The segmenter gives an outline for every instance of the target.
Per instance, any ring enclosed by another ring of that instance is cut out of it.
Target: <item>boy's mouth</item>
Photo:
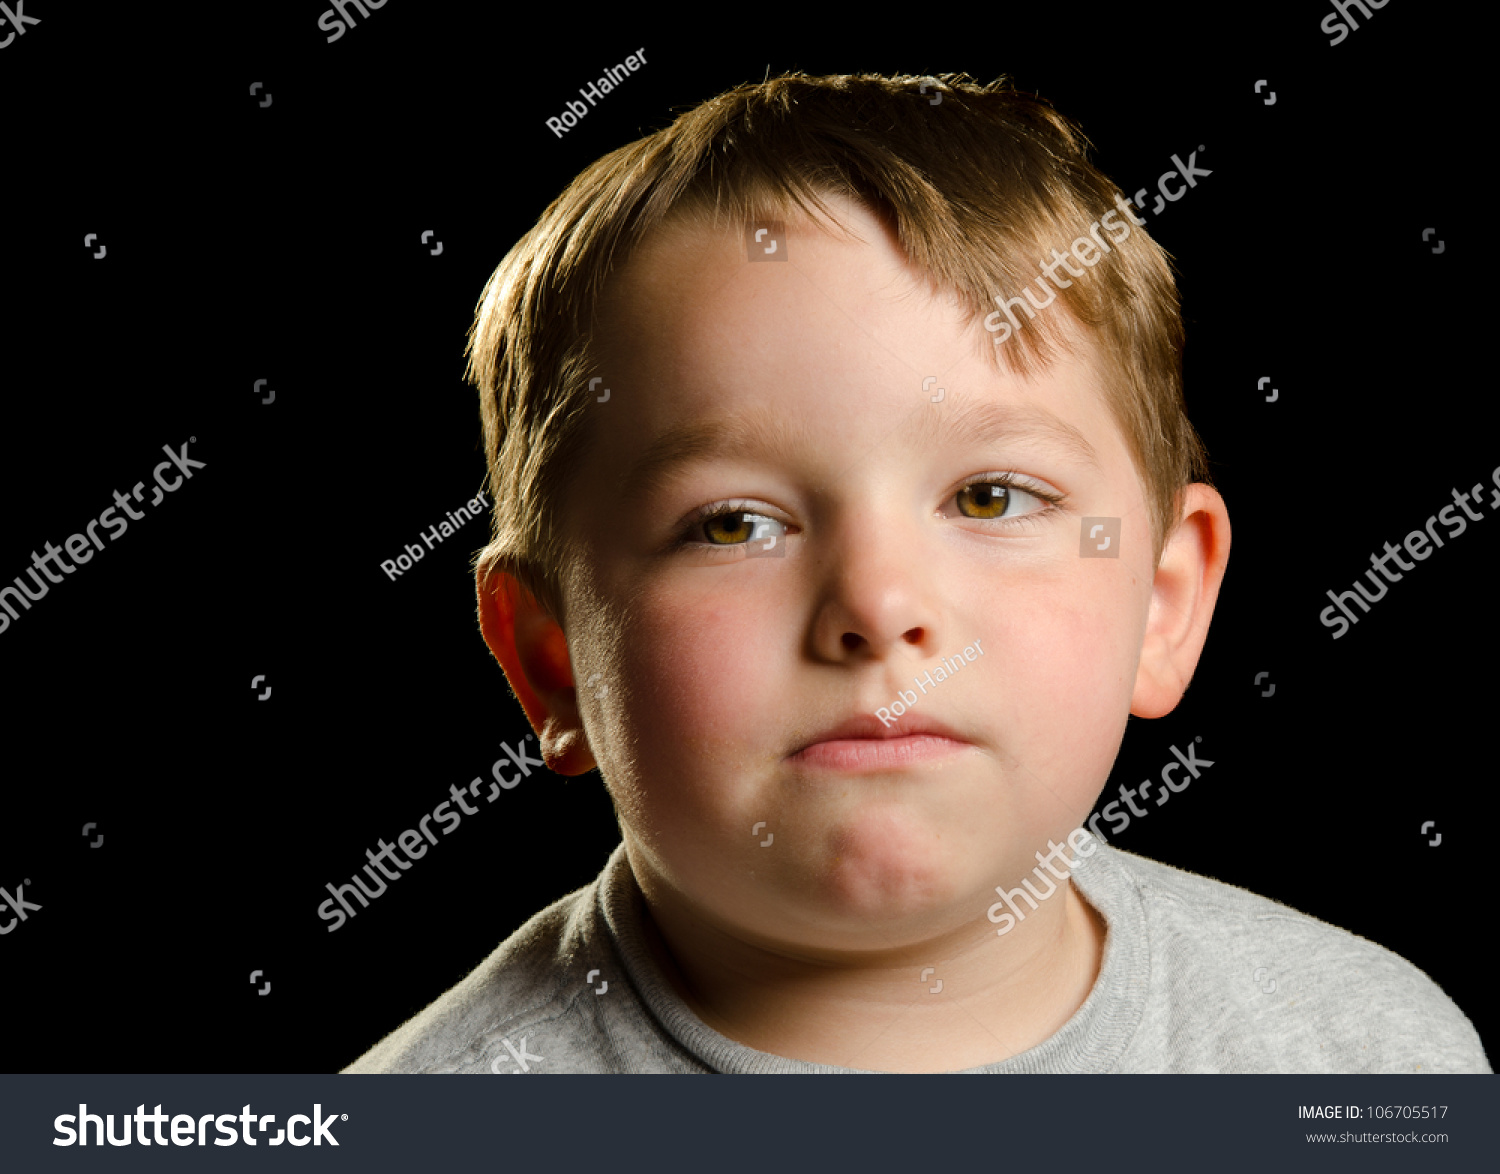
[[[860,714],[814,736],[787,759],[794,765],[844,771],[889,770],[948,756],[968,748],[973,744],[943,722],[908,712],[889,724],[871,714]]]

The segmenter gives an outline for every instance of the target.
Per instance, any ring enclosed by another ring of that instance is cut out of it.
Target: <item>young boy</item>
[[[466,978],[344,1070],[348,1072],[1489,1072],[1468,1019],[1423,972],[1381,947],[1245,891],[1112,848],[1083,825],[1110,772],[1129,715],[1158,718],[1177,706],[1197,664],[1228,558],[1230,522],[1182,403],[1176,284],[1138,209],[1085,160],[1080,134],[1045,104],[1002,81],[792,75],[734,89],[579,175],[500,265],[482,298],[470,344],[496,504],[492,540],[477,562],[480,626],[558,775],[600,769],[624,839],[595,881],[539,912]],[[1164,793],[1180,790],[1212,761],[1196,744],[1163,772]]]

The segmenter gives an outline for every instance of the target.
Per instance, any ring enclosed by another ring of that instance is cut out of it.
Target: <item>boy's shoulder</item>
[[[430,1073],[496,1074],[629,1071],[648,1066],[654,1070],[703,1071],[663,1040],[632,993],[599,909],[599,889],[614,860],[597,879],[557,900],[530,918],[460,981],[342,1070],[343,1074]]]
[[[1108,846],[1103,851],[1130,880],[1141,901],[1150,979],[1139,1042],[1175,1040],[1169,1055],[1158,1057],[1155,1071],[1334,1072],[1491,1072],[1476,1030],[1452,999],[1424,971],[1385,947],[1251,891]],[[1088,869],[1078,870],[1080,886],[1088,896]]]
[[[1036,1053],[1013,1070],[1164,1072],[1490,1072],[1481,1042],[1465,1015],[1429,976],[1388,949],[1253,892],[1102,844],[1096,856],[1080,862],[1075,878],[1081,893],[1105,914],[1110,926],[1107,963],[1093,996],[1096,1045],[1058,1067]],[[529,919],[463,979],[345,1068],[344,1073],[703,1072],[715,1070],[665,1030],[635,991],[611,934],[622,931],[623,854],[617,852],[595,881],[556,901]]]
[[[569,991],[567,958],[577,941],[587,936],[593,884],[566,895],[531,917],[459,982],[389,1034],[342,1071],[347,1074],[378,1073],[449,1073],[473,1071],[492,1064],[503,1073],[523,1066],[508,1053],[503,1041],[508,1037],[519,1055],[525,1042],[535,1050],[536,1040],[528,1035],[529,1028],[567,1014],[571,996],[576,999],[578,989]]]

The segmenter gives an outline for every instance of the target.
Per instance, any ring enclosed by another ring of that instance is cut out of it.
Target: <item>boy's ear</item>
[[[479,618],[483,637],[502,668],[540,742],[542,755],[550,771],[566,776],[576,776],[596,767],[577,709],[577,700],[566,638],[559,624],[512,575],[497,570],[487,580],[481,569],[476,575]]]
[[[1198,663],[1228,561],[1231,533],[1227,510],[1220,494],[1207,484],[1193,483],[1184,490],[1182,521],[1166,545],[1153,581],[1151,602],[1138,667],[1130,712],[1137,717],[1156,718],[1171,712],[1179,703]]]

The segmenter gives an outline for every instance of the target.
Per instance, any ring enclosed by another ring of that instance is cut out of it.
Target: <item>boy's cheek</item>
[[[782,670],[777,658],[784,657],[793,612],[756,593],[738,590],[719,568],[705,568],[691,591],[677,590],[642,596],[623,622],[625,652],[638,666],[638,678],[651,682],[657,695],[667,697],[697,715],[712,714],[719,729],[725,726],[724,714],[743,714],[742,724],[754,719],[773,674]]]
[[[632,683],[621,719],[625,735],[620,750],[634,761],[634,774],[650,786],[652,807],[671,804],[658,818],[712,822],[721,810],[737,806],[735,792],[753,789],[753,766],[772,766],[792,734],[786,709],[787,689],[775,687],[769,676],[771,657],[763,645],[738,626],[727,622],[706,632],[637,621],[623,653],[625,677]]]
[[[1003,745],[1013,748],[1027,766],[1058,788],[1083,785],[1111,764],[1128,713],[1138,649],[1136,610],[1114,585],[1102,591],[1076,582],[1043,598],[1033,598],[1001,622],[992,621],[993,635],[985,643],[987,655],[977,664],[986,693],[1009,695],[1005,710],[1010,728],[997,730]]]

